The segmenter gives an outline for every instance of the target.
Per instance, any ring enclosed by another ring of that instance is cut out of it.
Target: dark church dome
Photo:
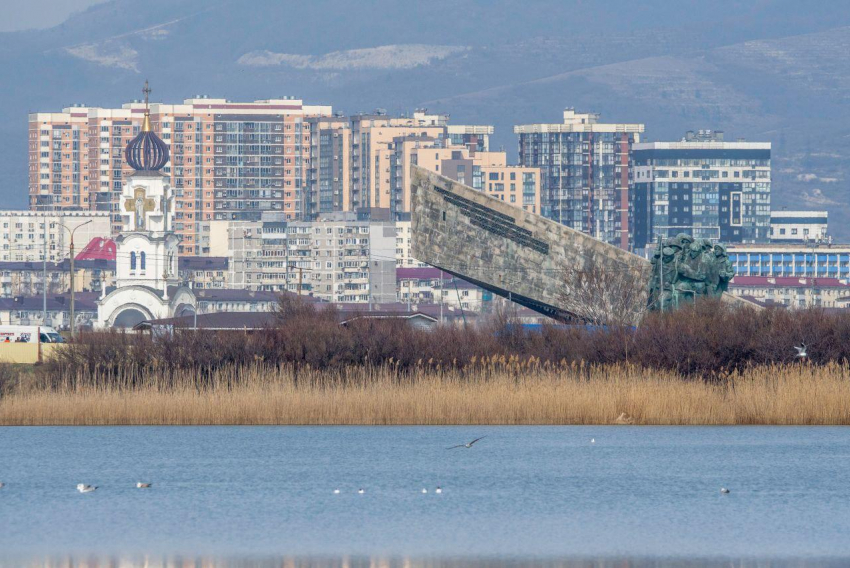
[[[150,91],[146,81],[145,89],[146,101],[145,115],[142,130],[138,135],[129,142],[125,150],[125,160],[135,171],[157,171],[164,167],[169,161],[169,153],[168,146],[152,131],[147,103],[147,95]]]

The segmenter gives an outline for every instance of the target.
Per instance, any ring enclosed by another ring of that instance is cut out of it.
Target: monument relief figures
[[[727,290],[729,281],[734,277],[734,269],[724,245],[712,243],[709,239],[696,239],[686,234],[680,234],[672,238],[664,240],[651,259],[652,270],[650,282],[649,308],[653,310],[664,310],[678,307],[681,303],[695,300],[698,296],[719,297]]]

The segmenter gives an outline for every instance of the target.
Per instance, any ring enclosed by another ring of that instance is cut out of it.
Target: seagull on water
[[[426,494],[428,493],[428,490],[425,488],[424,487],[421,491],[421,493]]]
[[[152,485],[152,483],[149,483],[137,482],[136,485],[137,488],[150,488]]]
[[[797,352],[797,353],[794,358],[798,358],[803,359],[807,358],[807,347],[805,343],[801,343],[801,345],[799,346],[794,346],[794,348]]]
[[[358,494],[364,494],[365,492],[366,491],[362,488],[361,487],[358,491]]]
[[[0,488],[3,488],[5,485],[5,483],[1,482],[0,483]]]
[[[591,444],[595,444],[595,438],[592,438],[590,442]]]
[[[81,493],[86,493],[95,491],[95,490],[99,487],[86,484],[81,483],[77,485],[77,490]]]
[[[440,486],[437,486],[436,490],[435,488],[435,493],[440,494],[442,493],[442,490]]]
[[[720,489],[720,493],[725,494],[731,493],[729,492],[731,491],[727,488],[723,487]]]
[[[473,440],[470,442],[463,444],[457,445],[447,448],[448,450],[458,448],[470,448],[477,442],[482,439],[486,437],[487,436],[483,436]]]
[[[336,488],[338,489],[334,489],[333,493],[336,494],[340,494],[340,489]]]

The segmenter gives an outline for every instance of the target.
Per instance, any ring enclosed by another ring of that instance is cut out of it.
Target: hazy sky
[[[75,12],[83,10],[92,5],[100,3],[107,0],[3,0],[4,12],[3,17],[0,21],[0,32],[39,28],[49,28],[62,22]]]

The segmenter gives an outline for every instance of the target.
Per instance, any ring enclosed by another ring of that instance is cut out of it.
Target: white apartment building
[[[212,254],[228,258],[229,282],[232,287],[266,291],[290,291],[332,302],[390,303],[396,300],[396,225],[389,222],[358,221],[354,213],[331,213],[314,222],[286,221],[279,214],[268,213],[258,222],[223,221],[211,223],[210,249]]]
[[[826,241],[828,237],[828,211],[795,211],[781,210],[771,212],[770,223],[770,242],[775,243],[804,243],[810,241]]]
[[[109,238],[111,234],[109,213],[88,211],[42,212],[19,210],[0,210],[0,262],[36,262],[44,260],[46,254],[47,262],[58,262],[68,257],[71,231],[77,229],[74,233],[74,241],[77,254],[95,237]]]
[[[417,260],[411,256],[411,221],[398,221],[395,223],[396,229],[396,249],[395,251],[397,268],[424,268],[430,266]]]

